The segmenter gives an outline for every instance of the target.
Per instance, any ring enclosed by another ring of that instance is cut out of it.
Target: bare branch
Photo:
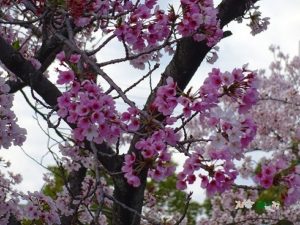
[[[189,205],[191,200],[192,192],[191,192],[187,195],[185,207],[183,213],[181,217],[174,225],[180,225],[180,224],[183,220],[185,217],[188,210]]]

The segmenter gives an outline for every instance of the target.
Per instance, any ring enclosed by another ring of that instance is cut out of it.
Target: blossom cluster
[[[248,25],[251,29],[251,33],[253,36],[262,32],[263,31],[267,30],[268,25],[270,24],[269,20],[271,19],[268,17],[261,18],[261,12],[256,10],[250,15],[250,23]]]
[[[251,110],[251,114],[257,125],[257,133],[256,137],[252,142],[248,149],[260,149],[272,153],[271,158],[260,162],[258,166],[251,169],[248,164],[248,176],[252,176],[257,184],[266,189],[280,188],[280,199],[286,206],[291,205],[299,200],[299,160],[299,125],[297,121],[299,120],[299,104],[300,97],[298,93],[300,81],[297,75],[299,71],[299,57],[289,58],[289,56],[281,52],[279,48],[271,45],[270,49],[274,55],[274,61],[270,64],[271,75],[267,76],[261,71],[260,94],[260,104],[258,104]]]
[[[249,199],[241,201],[234,201],[236,202],[236,206],[235,209],[242,209],[244,208],[251,209],[253,205],[255,202],[254,202]]]
[[[57,208],[59,211],[60,215],[67,216],[69,216],[73,214],[75,210],[69,207],[73,202],[69,192],[65,186],[63,186],[63,190],[57,193],[56,194],[55,204]],[[49,186],[49,183],[48,184]]]
[[[63,156],[62,159],[63,164],[64,162],[64,168],[69,172],[73,171],[77,171],[82,167],[89,169],[93,169],[94,167],[94,160],[92,156],[91,152],[88,151],[76,145],[72,146],[68,143],[63,144],[65,145],[59,145],[59,148]]]
[[[241,209],[245,208],[249,209],[253,208],[251,207],[256,203],[250,199],[246,199],[248,200],[238,201],[240,200],[234,201],[236,202],[236,206],[235,209]],[[264,209],[270,212],[274,212],[279,209],[280,205],[280,203],[275,201],[274,202],[273,200],[271,205],[267,205],[263,208],[266,208]]]
[[[19,202],[19,197],[16,190],[13,189],[13,186],[20,183],[22,179],[21,175],[17,174],[9,173],[9,178],[5,176],[5,174],[1,172],[0,173],[0,185],[1,183],[0,190],[0,216],[1,214],[0,220],[0,224],[6,225],[9,221],[11,215],[13,215],[17,216],[21,215],[21,210],[19,206],[17,205]],[[2,158],[0,158],[0,163],[3,163]]]
[[[218,11],[213,7],[213,1],[207,0],[194,1],[192,0],[181,0],[183,11],[183,19],[179,24],[177,29],[180,34],[184,37],[188,36],[192,36],[195,41],[199,41],[206,40],[208,46],[212,46],[216,44],[222,37],[223,33],[219,26],[219,22],[217,16]]]
[[[275,59],[270,65],[271,75],[267,76],[261,71],[261,79],[260,96],[262,104],[257,104],[251,112],[256,123],[259,124],[257,132],[257,137],[252,144],[252,148],[259,148],[267,151],[276,150],[281,151],[289,146],[293,145],[293,142],[299,140],[297,133],[299,125],[294,122],[299,120],[298,105],[300,100],[300,96],[298,92],[300,83],[299,76],[299,57],[289,58],[289,56],[283,53],[275,46],[271,46],[271,50],[274,55]],[[270,113],[272,113],[273,117],[269,117]]]
[[[235,69],[231,72],[222,73],[217,69],[213,69],[205,80],[204,83],[199,90],[199,96],[193,96],[189,98],[185,96],[176,97],[177,94],[176,85],[171,77],[166,80],[167,84],[159,87],[156,97],[153,104],[164,116],[171,115],[178,103],[182,105],[184,114],[186,117],[190,116],[192,111],[203,113],[217,106],[221,98],[225,96],[232,102],[237,104],[239,113],[244,114],[257,102],[258,98],[258,91],[257,93],[258,82],[256,74],[252,72],[242,69]],[[215,123],[219,120],[213,121],[212,119],[211,123]]]
[[[251,30],[251,34],[254,36],[266,30],[267,30],[268,27],[270,23],[270,18],[268,17],[262,17],[262,14],[260,10],[259,9],[260,7],[254,4],[249,4],[249,10],[247,13],[247,17],[246,15],[237,19],[237,20],[240,24],[245,18],[245,20],[249,20],[249,23],[246,25],[249,26]]]
[[[157,61],[161,56],[159,50],[163,48],[170,49],[173,44],[182,37],[192,36],[195,41],[206,41],[207,45],[211,47],[217,43],[223,37],[223,32],[220,27],[217,15],[218,11],[213,5],[213,0],[202,0],[192,1],[182,0],[178,10],[171,6],[166,10],[161,9],[156,0],[148,0],[135,2],[118,0],[119,1],[99,0],[88,2],[80,0],[68,0],[60,6],[73,18],[76,26],[81,29],[89,29],[93,26],[96,30],[101,29],[104,34],[108,34],[113,33],[119,41],[123,43],[126,52],[126,56],[131,57],[130,62],[134,67],[142,69],[145,68],[145,62],[150,61]],[[42,9],[44,5],[40,4],[38,9]],[[60,22],[64,21],[61,17]]]
[[[129,107],[125,113],[124,111],[121,115],[121,118],[120,118],[123,123],[123,125],[122,125],[124,129],[130,132],[132,132],[136,131],[140,128],[140,124],[139,115],[140,112],[138,108]]]
[[[244,69],[235,69],[231,72],[221,73],[218,69],[213,69],[199,91],[199,96],[193,96],[193,98],[179,98],[178,103],[182,104],[184,115],[188,116],[197,111],[200,115],[199,119],[208,130],[207,135],[209,135],[207,144],[202,147],[195,148],[194,153],[189,156],[184,165],[183,171],[178,174],[177,188],[185,189],[187,185],[193,183],[196,179],[194,172],[200,170],[199,176],[201,179],[201,186],[206,189],[209,195],[229,189],[237,176],[237,171],[233,163],[233,159],[241,159],[244,155],[244,151],[256,134],[256,126],[250,116],[247,115],[250,108],[256,103],[258,99],[256,74]],[[205,170],[207,175],[203,175]],[[212,163],[205,163],[208,161]],[[225,109],[222,108],[226,105]]]
[[[34,221],[37,223],[48,224],[50,225],[55,224],[61,224],[57,207],[53,199],[47,196],[46,196],[39,192],[35,192],[33,193],[28,193],[28,195],[24,196],[24,200],[27,200],[28,202],[29,203],[24,206],[24,211],[23,218],[27,220]]]
[[[166,85],[160,86],[156,94],[156,97],[153,103],[153,107],[154,106],[157,108],[158,112],[162,113],[164,116],[168,116],[172,114],[174,110],[178,103],[177,100],[177,95],[176,97],[177,92],[176,88],[176,84],[170,76],[166,81]]]
[[[264,163],[261,167],[261,171],[258,173],[257,174],[254,179],[255,180],[263,187],[267,189],[273,185],[275,176],[277,174],[282,170],[287,168],[288,166],[288,165],[285,160],[276,160],[278,161],[268,163]]]
[[[156,181],[161,181],[174,173],[175,169],[174,165],[171,162],[171,153],[167,149],[167,145],[174,146],[179,139],[179,135],[175,134],[173,130],[169,128],[165,128],[154,132],[151,136],[146,139],[142,139],[135,144],[136,149],[140,150],[144,160],[150,167],[148,174],[149,176]],[[143,166],[138,164],[143,164],[143,161],[139,162],[136,158],[135,154],[125,155],[125,160],[122,169],[129,184],[136,187],[140,185],[140,181],[138,175],[139,169],[139,165],[142,170]]]
[[[92,81],[86,80],[81,83],[75,80],[74,71],[65,71],[60,73],[58,81],[60,83],[73,83],[69,91],[63,93],[63,95],[58,98],[58,108],[59,106],[58,114],[60,117],[65,118],[70,123],[76,124],[78,126],[73,131],[73,135],[74,139],[81,142],[85,139],[100,144],[104,141],[111,143],[115,143],[122,131],[120,127],[121,120],[116,116],[117,112],[115,107],[115,103],[111,96],[105,94],[103,90],[96,84]]]
[[[54,200],[40,192],[37,192],[25,194],[15,189],[14,186],[22,182],[22,178],[20,174],[14,174],[7,170],[8,178],[4,173],[0,172],[0,213],[1,215],[0,220],[0,224],[3,225],[9,224],[9,220],[10,220],[12,216],[19,220],[30,221],[36,224],[61,224],[59,216],[59,210]],[[9,163],[5,163],[8,164],[4,167],[9,167]],[[0,162],[3,163],[2,159],[0,159]],[[19,203],[22,201],[22,204]]]
[[[223,33],[219,26],[219,22],[217,18],[217,11],[213,6],[213,1],[209,0],[189,1],[181,1],[181,11],[177,15],[173,6],[167,13],[159,8],[156,1],[148,0],[143,4],[139,4],[121,23],[117,24],[114,34],[122,41],[128,45],[132,55],[141,53],[142,52],[148,52],[148,54],[140,57],[131,61],[132,65],[139,68],[144,68],[144,62],[151,60],[156,60],[161,55],[153,51],[159,44],[168,41],[172,36],[173,32],[182,36],[183,37],[192,36],[197,41],[206,40],[208,46],[214,46],[222,37]]]
[[[21,146],[25,140],[27,131],[23,128],[19,127],[16,116],[12,110],[13,103],[13,95],[8,93],[10,89],[9,86],[5,83],[5,79],[2,77],[0,77],[0,150],[2,147],[8,149],[12,144]]]
[[[157,0],[147,0],[135,3],[132,1],[122,1],[96,0],[89,2],[78,0],[69,0],[59,3],[54,2],[47,5],[45,0],[37,0],[32,3],[37,10],[36,12],[38,16],[45,11],[47,7],[52,7],[58,5],[69,13],[74,20],[76,26],[81,27],[86,27],[90,25],[98,26],[103,32],[108,33],[112,31],[116,34],[121,41],[125,41],[133,51],[140,51],[144,49],[146,45],[157,46],[158,43],[169,39],[172,33],[179,34],[184,37],[191,36],[197,41],[206,40],[208,45],[212,46],[218,42],[222,36],[222,31],[219,26],[219,22],[217,16],[217,10],[214,6],[212,0],[181,0],[179,10],[176,10],[172,7],[167,11],[160,9]],[[6,7],[13,7],[10,1],[4,1],[2,4]],[[17,4],[26,4],[26,2],[21,1]],[[98,21],[97,25],[93,24],[96,19]]]
[[[184,94],[180,94],[176,84],[171,77],[166,79],[166,84],[158,88],[155,99],[152,104],[152,109],[153,113],[161,113],[165,118],[162,123],[165,127],[164,129],[156,127],[150,137],[140,140],[135,144],[136,149],[140,150],[144,160],[150,168],[149,175],[155,180],[161,181],[173,171],[173,167],[166,167],[163,165],[170,165],[171,154],[170,153],[170,148],[176,148],[180,149],[180,136],[174,128],[174,123],[181,117],[175,115],[175,108],[181,107],[183,117],[188,119],[193,113],[199,113],[201,121],[210,129],[208,143],[204,146],[194,148],[194,152],[190,153],[184,165],[183,171],[178,174],[177,188],[184,189],[196,180],[195,172],[200,170],[199,175],[202,181],[201,186],[206,189],[208,194],[212,195],[216,192],[222,192],[229,188],[237,176],[237,171],[233,163],[233,159],[239,159],[243,156],[243,152],[255,135],[256,131],[256,126],[251,118],[246,115],[251,107],[256,103],[258,94],[256,90],[257,86],[257,79],[255,73],[244,69],[235,69],[231,72],[221,73],[218,69],[213,69],[196,95],[191,96]],[[143,161],[138,160],[134,154],[125,156],[125,161],[122,169],[128,182],[135,186],[139,185],[138,175],[140,168],[143,168]],[[224,112],[222,108],[222,104],[226,104],[228,112]],[[207,172],[205,176],[203,170]]]
[[[297,215],[295,215],[298,209],[295,204],[293,207],[280,207],[281,203],[276,200],[264,202],[259,206],[257,201],[258,199],[258,190],[245,190],[244,188],[239,189],[227,191],[218,196],[214,196],[210,201],[212,206],[212,210],[209,218],[204,218],[199,220],[197,224],[200,225],[225,224],[226,223],[243,223],[248,225],[255,224],[276,224],[280,221],[284,224],[296,224],[297,219]],[[262,210],[264,210],[259,213],[257,212],[258,206]]]
[[[206,145],[203,149],[196,149],[199,150],[186,160],[183,171],[178,176],[179,180],[177,184],[181,189],[185,188],[187,183],[193,183],[195,178],[194,171],[200,170],[199,176],[201,179],[201,187],[206,189],[209,196],[217,192],[221,193],[225,190],[230,188],[236,178],[238,173],[233,163],[233,159],[240,159],[244,154],[244,150],[247,146],[248,142],[252,140],[255,134],[255,127],[253,123],[249,126],[243,126],[243,121],[235,120],[234,126],[236,130],[231,128],[223,131],[222,134],[227,134],[225,137],[219,133],[212,134],[211,138],[211,142]],[[207,171],[207,175],[204,175],[203,169]],[[211,163],[205,163],[208,159]],[[244,142],[244,137],[248,141]],[[244,134],[243,131],[247,131]]]
[[[237,176],[237,172],[234,165],[231,161],[226,161],[222,164],[216,165],[218,164],[213,164],[209,166],[200,162],[203,160],[202,156],[198,153],[194,153],[191,157],[186,160],[184,164],[183,171],[179,173],[177,177],[178,179],[176,186],[178,189],[182,190],[187,188],[187,184],[193,184],[196,179],[195,172],[201,169],[207,170],[208,175],[204,175],[203,171],[199,173],[198,177],[199,176],[201,180],[201,187],[207,191],[207,195],[210,196],[214,195],[216,193],[221,193],[230,188]]]
[[[132,154],[126,154],[124,158],[124,164],[122,167],[122,172],[124,172],[124,176],[127,181],[127,183],[134,187],[136,187],[140,186],[141,183],[139,178],[138,175],[137,171],[134,170],[133,166],[135,165],[136,161],[136,156],[133,152]]]
[[[293,162],[291,162],[286,159],[278,159],[271,162],[266,162],[262,165],[260,170],[253,179],[264,188],[267,189],[273,186],[280,186],[284,187],[281,191],[281,197],[285,205],[290,205],[296,203],[300,198],[300,165],[293,165]]]
[[[104,225],[108,224],[106,216],[103,213],[97,214],[95,207],[96,204],[103,204],[104,207],[111,208],[112,206],[112,201],[105,197],[105,195],[111,196],[114,190],[107,184],[106,180],[102,177],[98,180],[98,178],[95,178],[95,173],[96,165],[92,168],[88,168],[89,172],[89,175],[86,175],[80,184],[81,186],[80,192],[75,195],[69,187],[65,186],[61,186],[61,189],[57,189],[57,184],[55,184],[55,176],[53,180],[53,174],[49,173],[45,179],[47,186],[51,191],[52,188],[56,189],[54,198],[53,196],[53,201],[56,207],[56,211],[58,212],[60,217],[66,216],[67,217],[76,214],[77,216],[78,223],[89,224],[97,219],[99,224],[103,224]],[[65,152],[72,149],[70,145],[66,145]],[[64,168],[68,165],[64,165],[63,164]],[[75,207],[70,207],[71,204]],[[71,173],[72,171],[66,171]]]

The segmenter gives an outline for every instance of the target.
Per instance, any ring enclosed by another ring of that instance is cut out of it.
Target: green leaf
[[[283,202],[282,196],[287,192],[287,188],[284,186],[281,185],[277,186],[273,186],[268,189],[263,191],[259,194],[259,198],[257,200],[254,205],[254,210],[259,214],[265,212],[265,206],[267,206],[272,205],[272,201],[278,202],[282,204]]]
[[[49,183],[44,186],[42,190],[43,193],[48,196],[54,199],[56,199],[57,195],[57,193],[61,192],[63,189],[64,184],[64,180],[62,176],[64,173],[67,177],[67,172],[62,170],[61,168],[54,166],[49,166],[48,168],[52,173],[53,178],[53,183]]]
[[[271,202],[269,201],[267,201],[259,199],[259,200],[256,201],[254,205],[254,211],[255,209],[256,213],[261,214],[265,212],[265,206],[270,205],[271,205]]]
[[[21,41],[17,40],[12,43],[12,47],[16,50],[19,50],[20,48],[20,42]]]
[[[279,221],[274,225],[294,225],[291,221],[284,219]]]

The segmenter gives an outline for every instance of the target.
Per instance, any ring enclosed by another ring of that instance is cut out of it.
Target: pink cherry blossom
[[[66,84],[71,82],[75,79],[75,75],[73,71],[69,70],[71,71],[61,71],[59,74],[58,78],[57,83],[63,85],[61,84]]]

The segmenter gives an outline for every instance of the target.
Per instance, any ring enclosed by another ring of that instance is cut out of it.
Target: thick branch
[[[57,38],[54,36],[42,44],[41,48],[38,51],[36,55],[36,59],[38,59],[42,65],[40,69],[41,71],[45,71],[54,60],[58,52],[59,53],[63,48],[63,42],[62,42]],[[62,35],[66,35],[67,32],[65,31],[61,31]]]
[[[8,225],[21,225],[21,222],[16,219],[13,215],[11,215],[8,222]]]
[[[59,39],[54,36],[53,37],[43,43],[42,44],[35,57],[41,64],[41,68],[39,70],[42,74],[48,68],[55,59],[57,53],[58,53],[62,50],[63,46],[63,44]],[[10,93],[14,93],[28,85],[28,83],[23,82],[20,80],[16,81],[9,81],[7,82],[11,88]],[[63,31],[60,33],[65,34],[66,32],[67,31]]]
[[[219,4],[218,8],[219,12],[218,16],[220,19],[220,24],[222,28],[232,21],[244,15],[246,11],[248,11],[251,5],[259,1],[257,0],[224,0]]]
[[[68,178],[69,187],[70,193],[73,199],[78,196],[81,192],[81,184],[84,179],[84,178],[86,175],[86,168],[82,167],[77,171],[75,171],[71,172]],[[62,225],[66,225],[75,224],[74,221],[78,221],[77,220],[76,216],[77,212],[75,214],[68,216],[63,216],[61,219],[61,223]],[[74,210],[76,211],[77,206],[72,203],[71,203],[69,207]]]
[[[0,36],[0,59],[3,64],[27,85],[32,87],[34,91],[38,93],[44,100],[47,104],[54,107],[57,103],[57,99],[61,94],[57,87],[53,84],[40,72],[35,70],[35,69],[31,63],[23,58],[23,56],[19,53],[11,46]]]
[[[113,177],[114,185],[114,197],[120,202],[124,204],[128,207],[132,209],[139,214],[141,214],[141,210],[143,206],[144,195],[144,191],[146,187],[146,181],[148,169],[143,169],[139,175],[142,182],[140,186],[136,188],[129,185],[125,179],[123,174]],[[126,225],[130,224],[135,225],[139,225],[141,218],[131,211],[123,207],[119,203],[114,202],[113,209],[113,218],[112,225]]]

